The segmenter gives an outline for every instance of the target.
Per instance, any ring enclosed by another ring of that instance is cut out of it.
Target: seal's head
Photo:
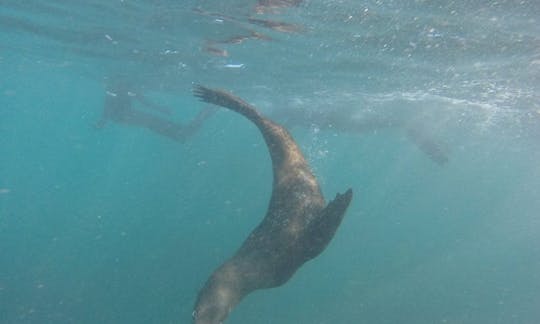
[[[227,317],[229,313],[232,308],[227,303],[220,300],[214,296],[204,296],[203,300],[200,297],[192,314],[193,319],[193,323],[198,324],[222,324]]]
[[[236,284],[232,283],[235,281],[223,280],[224,271],[222,269],[213,274],[200,292],[192,314],[194,324],[221,324],[227,317],[232,309],[240,300],[242,295]]]

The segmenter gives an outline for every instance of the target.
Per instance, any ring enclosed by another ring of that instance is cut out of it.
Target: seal
[[[230,109],[244,116],[256,125],[262,134],[269,150],[273,169],[273,188],[267,212],[261,223],[253,230],[234,255],[215,270],[199,293],[192,316],[195,324],[215,324],[222,323],[234,307],[247,295],[256,290],[277,287],[285,284],[303,264],[319,255],[326,247],[333,237],[352,198],[352,190],[348,189],[344,194],[338,194],[327,206],[317,181],[297,144],[286,129],[273,121],[260,115],[254,107],[227,92],[198,85],[194,89],[194,95],[203,101]]]

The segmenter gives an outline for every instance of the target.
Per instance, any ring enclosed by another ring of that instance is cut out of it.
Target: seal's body
[[[273,189],[267,213],[263,220],[251,233],[237,252],[213,273],[199,294],[193,313],[195,324],[221,324],[234,306],[246,295],[255,290],[280,286],[286,282],[305,262],[315,257],[322,252],[334,235],[352,198],[352,190],[337,195],[335,199],[326,205],[318,184],[300,150],[286,129],[259,114],[256,109],[240,99],[224,91],[197,86],[193,93],[203,101],[225,107],[242,114],[256,125],[262,133],[268,147],[272,161],[273,171]]]

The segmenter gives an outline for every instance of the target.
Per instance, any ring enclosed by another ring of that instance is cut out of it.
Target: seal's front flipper
[[[337,194],[334,200],[330,201],[326,207],[321,212],[320,216],[315,219],[310,225],[309,234],[311,241],[308,248],[309,252],[308,255],[308,259],[314,258],[316,256],[321,253],[333,237],[342,220],[349,205],[352,199],[352,189],[348,189],[344,194]]]
[[[317,220],[317,224],[313,224],[319,228],[317,230],[321,232],[321,234],[328,233],[328,241],[332,238],[337,228],[340,224],[349,205],[352,199],[353,194],[352,189],[348,189],[344,194],[336,194],[335,200],[330,201],[327,206],[323,209],[321,217]]]

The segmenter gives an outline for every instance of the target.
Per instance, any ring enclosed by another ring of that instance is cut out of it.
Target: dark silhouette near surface
[[[179,142],[183,142],[198,131],[206,119],[210,117],[217,109],[210,107],[206,108],[199,112],[197,116],[189,123],[185,125],[170,120],[164,117],[171,114],[171,109],[154,103],[148,100],[139,91],[132,91],[125,82],[119,81],[115,81],[107,89],[101,118],[95,125],[96,128],[103,128],[110,121],[117,123],[138,127],[146,128],[155,133]],[[148,110],[156,111],[160,115],[143,110],[134,108],[133,104],[135,100],[141,105]]]
[[[259,0],[257,5],[255,9],[256,12],[260,14],[270,12],[278,11],[278,10],[286,8],[299,6],[303,1],[304,0]]]
[[[197,86],[194,92],[202,101],[225,107],[241,114],[257,126],[264,138],[270,154],[273,170],[273,184],[269,207],[263,220],[250,234],[232,258],[223,263],[210,277],[199,293],[193,314],[194,322],[198,324],[215,324],[222,323],[234,307],[247,295],[255,290],[276,287],[284,285],[304,263],[318,256],[332,239],[343,218],[352,198],[352,189],[347,190],[344,194],[337,194],[335,199],[326,204],[318,183],[301,151],[287,130],[271,120],[260,115],[255,108],[242,100],[224,91]]]

